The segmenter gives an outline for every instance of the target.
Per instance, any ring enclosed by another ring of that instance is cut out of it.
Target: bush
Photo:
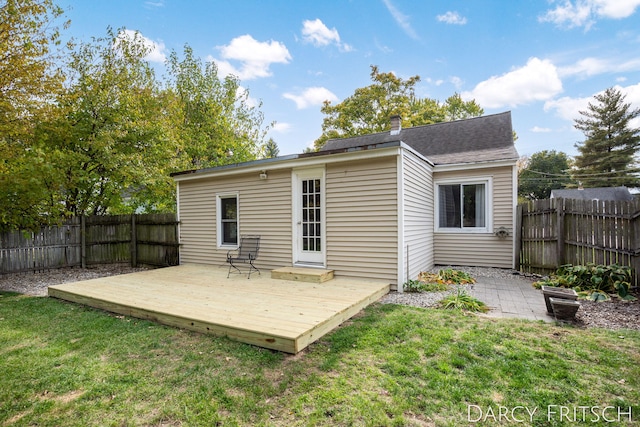
[[[457,293],[449,296],[439,302],[440,306],[446,309],[455,309],[472,312],[485,312],[489,311],[489,307],[483,302],[473,297],[463,290],[458,289]]]
[[[448,290],[452,284],[472,284],[477,281],[467,273],[449,268],[441,270],[437,273],[425,272],[421,272],[418,277],[418,280],[410,280],[404,283],[403,288],[406,292],[440,292]]]
[[[449,289],[449,285],[444,283],[430,282],[423,282],[419,280],[410,280],[405,283],[403,288],[405,292],[438,292],[445,291]]]
[[[606,294],[616,294],[621,298],[627,300],[633,300],[635,299],[629,292],[631,277],[631,269],[625,266],[621,266],[614,264],[606,266],[590,263],[586,265],[575,265],[568,264],[560,266],[556,272],[551,278],[534,283],[535,287],[548,286],[554,286],[574,289],[577,292],[594,300],[598,301],[606,299]]]

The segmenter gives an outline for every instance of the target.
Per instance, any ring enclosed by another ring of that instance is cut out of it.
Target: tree
[[[264,147],[264,158],[274,158],[278,156],[279,154],[279,148],[276,142],[271,138],[267,141],[267,142]]]
[[[584,142],[577,143],[576,147],[580,154],[575,157],[575,163],[576,169],[574,177],[587,187],[604,187],[624,185],[631,186],[638,185],[638,179],[630,168],[640,144],[640,129],[630,127],[630,121],[640,115],[640,109],[631,109],[629,104],[624,102],[625,96],[618,90],[614,88],[608,88],[602,93],[594,96],[596,103],[588,103],[588,110],[579,112],[584,117],[575,120],[575,127],[583,132],[586,138]]]
[[[408,127],[479,116],[485,112],[475,101],[463,101],[460,95],[456,93],[443,103],[429,98],[419,98],[415,96],[415,86],[421,79],[417,75],[404,80],[391,72],[385,73],[380,72],[377,66],[372,65],[370,77],[373,83],[363,88],[356,89],[354,94],[334,106],[327,100],[323,105],[321,111],[325,116],[322,127],[322,135],[313,143],[316,150],[320,149],[328,139],[355,136],[390,130],[390,117],[396,115],[402,116],[402,127]]]
[[[13,224],[20,224],[26,227],[34,227],[38,220],[32,221],[41,193],[37,178],[39,173],[38,164],[30,161],[33,126],[43,120],[49,104],[62,87],[63,78],[55,66],[58,57],[55,50],[60,43],[60,32],[54,21],[62,15],[62,9],[55,5],[52,0],[0,0],[0,228],[6,228]]]
[[[518,193],[519,197],[530,200],[545,199],[550,197],[551,190],[564,188],[572,181],[569,172],[569,160],[566,154],[562,152],[550,151],[545,150],[533,154],[529,160],[527,165],[519,174],[519,182]]]
[[[167,62],[170,80],[167,89],[167,96],[175,98],[170,113],[176,138],[180,140],[180,151],[176,167],[180,169],[211,167],[257,159],[268,127],[263,128],[264,117],[260,110],[261,104],[252,107],[249,103],[249,92],[241,88],[238,80],[232,76],[228,76],[221,80],[218,76],[216,63],[212,62],[204,64],[194,55],[192,50],[187,44],[184,49],[184,57],[181,61],[175,51],[171,53]]]
[[[67,59],[66,70],[68,78],[67,89],[58,97],[50,118],[36,128],[33,155],[34,160],[46,165],[40,178],[47,192],[45,212],[53,216],[134,212],[143,203],[136,202],[138,191],[159,185],[164,188],[171,184],[166,167],[175,155],[175,145],[165,132],[166,126],[160,106],[159,87],[152,69],[144,59],[149,51],[140,36],[130,39],[108,29],[106,37],[95,39],[90,43],[80,43]]]

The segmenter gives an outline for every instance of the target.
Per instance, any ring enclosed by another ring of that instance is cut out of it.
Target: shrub
[[[574,289],[578,292],[596,301],[605,300],[606,294],[617,294],[621,299],[630,300],[636,299],[629,292],[631,277],[631,269],[625,266],[621,266],[614,264],[606,266],[590,263],[586,265],[575,265],[568,264],[560,266],[556,272],[551,278],[534,283],[535,287],[548,286],[554,286]]]
[[[439,271],[438,276],[447,283],[454,284],[472,284],[477,281],[469,274],[461,271],[448,268]]]
[[[438,292],[445,291],[449,289],[449,285],[444,283],[430,282],[423,282],[419,280],[410,280],[405,283],[403,288],[405,292]]]
[[[473,297],[463,290],[458,289],[456,293],[444,298],[439,302],[440,306],[446,309],[455,309],[472,312],[485,312],[489,311],[489,307],[483,302]]]

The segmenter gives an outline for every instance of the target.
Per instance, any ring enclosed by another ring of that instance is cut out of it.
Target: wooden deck
[[[388,292],[389,285],[381,282],[343,278],[339,277],[324,283],[311,283],[271,279],[268,271],[263,271],[261,276],[233,275],[227,280],[227,268],[198,265],[182,265],[135,273],[51,286],[47,289],[49,296],[133,317],[152,320],[164,324],[210,334],[225,336],[246,343],[290,353],[297,353]]]

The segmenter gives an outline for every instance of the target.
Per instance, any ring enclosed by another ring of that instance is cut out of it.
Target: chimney
[[[400,115],[395,115],[390,118],[391,128],[390,135],[399,135],[399,134],[401,130],[401,121],[402,119]]]

